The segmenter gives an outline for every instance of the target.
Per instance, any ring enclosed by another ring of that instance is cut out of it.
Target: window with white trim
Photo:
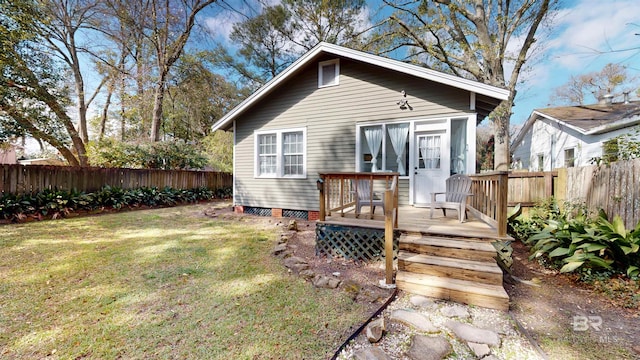
[[[306,128],[300,128],[298,129],[292,129],[268,131],[259,131],[254,134],[255,140],[255,176],[275,178],[279,177],[296,178],[306,178]]]
[[[564,150],[564,166],[567,168],[576,166],[575,165],[575,148],[569,148]]]
[[[334,59],[332,60],[324,61],[319,63],[318,74],[318,86],[319,88],[338,85],[339,83],[339,59]]]
[[[544,171],[544,154],[540,153],[541,154],[537,154],[537,171]]]
[[[369,125],[359,126],[357,134],[359,146],[357,165],[358,171],[365,172],[371,172],[390,171],[400,173],[400,176],[407,176],[409,167],[409,123],[393,123],[391,124]]]

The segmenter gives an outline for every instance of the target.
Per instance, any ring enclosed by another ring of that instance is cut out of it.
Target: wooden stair
[[[495,261],[496,251],[490,241],[476,238],[450,237],[431,234],[403,232],[399,240],[398,267],[396,278],[396,283],[399,288],[408,292],[473,305],[507,311],[509,307],[509,298],[502,285],[502,271]]]

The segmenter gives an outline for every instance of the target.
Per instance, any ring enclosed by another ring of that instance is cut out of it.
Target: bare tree
[[[471,78],[484,83],[510,90],[510,96],[498,106],[490,116],[494,124],[496,136],[495,170],[507,170],[510,162],[508,149],[509,141],[509,121],[516,94],[516,88],[520,74],[529,56],[529,52],[536,40],[536,34],[541,24],[547,19],[558,0],[458,0],[404,1],[400,3],[384,0],[386,4],[394,9],[394,13],[386,23],[388,27],[386,31],[378,40],[384,43],[388,53],[403,48],[408,48],[410,57],[415,61],[423,62],[462,77]],[[511,69],[510,73],[505,73],[505,68]]]
[[[582,105],[588,102],[597,102],[607,94],[617,97],[622,96],[624,92],[628,93],[637,88],[631,85],[637,78],[629,76],[627,69],[623,65],[608,63],[601,70],[575,76],[571,76],[568,82],[561,86],[555,89],[553,97],[551,99],[555,104]]]

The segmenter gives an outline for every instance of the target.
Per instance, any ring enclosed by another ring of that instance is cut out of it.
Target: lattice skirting
[[[297,218],[301,219],[308,220],[308,211],[304,210],[290,210],[284,209],[281,216],[286,217]]]
[[[272,216],[272,209],[270,208],[249,207],[244,207],[244,213],[253,215],[264,216]]]
[[[350,226],[335,225],[316,223],[316,256],[341,257],[346,259],[363,260],[378,260],[384,258],[384,230]],[[394,259],[397,255],[400,232],[395,230],[393,243]]]

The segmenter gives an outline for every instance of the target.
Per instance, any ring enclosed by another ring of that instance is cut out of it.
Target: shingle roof
[[[587,132],[593,129],[611,124],[640,114],[640,101],[632,101],[627,104],[623,103],[601,104],[557,107],[535,110],[539,113],[546,115]]]

